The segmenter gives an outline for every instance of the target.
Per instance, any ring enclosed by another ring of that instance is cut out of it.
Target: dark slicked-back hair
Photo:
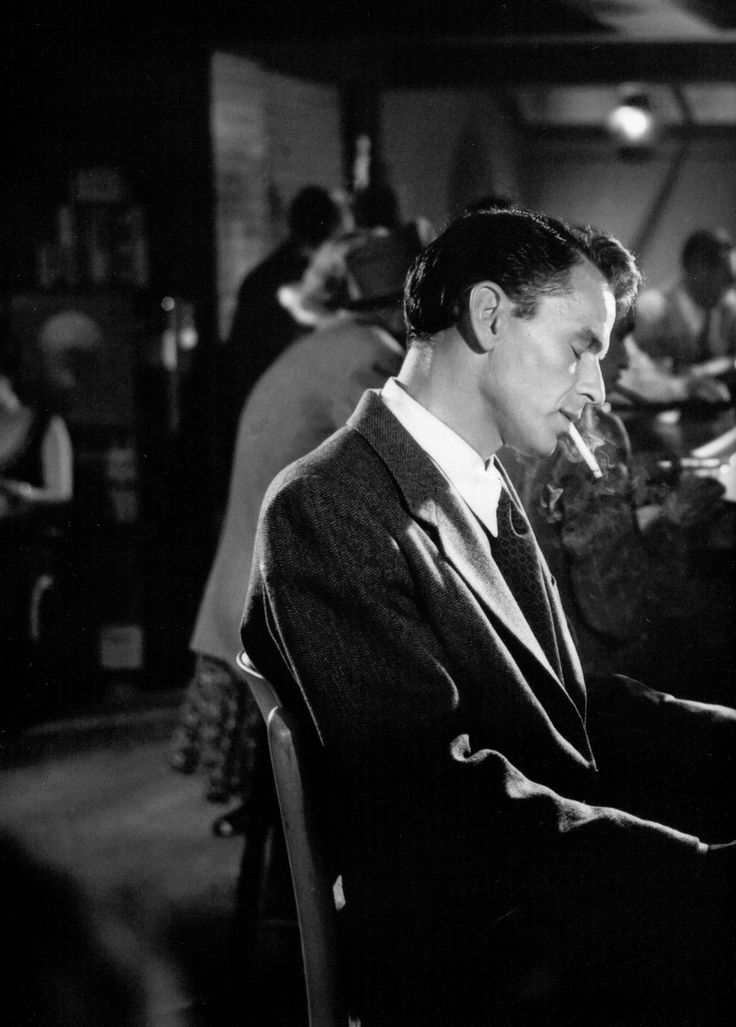
[[[577,265],[589,262],[597,268],[609,284],[615,297],[619,316],[627,311],[635,298],[641,279],[633,255],[611,235],[589,228],[576,228],[536,212],[515,210],[488,210],[467,214],[454,222],[421,252],[411,268],[405,286],[405,318],[410,339],[423,340],[457,323],[464,314],[470,289],[480,281],[492,281],[501,286],[515,305],[514,316],[529,318],[535,313],[539,299],[544,295],[563,295],[569,291],[571,270]]]

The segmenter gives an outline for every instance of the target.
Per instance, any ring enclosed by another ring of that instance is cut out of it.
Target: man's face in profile
[[[559,437],[567,432],[570,421],[577,421],[588,403],[600,404],[606,396],[599,363],[607,350],[615,316],[615,300],[609,285],[593,264],[575,265],[570,274],[568,289],[564,293],[541,296],[532,318],[511,317],[496,346],[488,355],[485,378],[482,384],[490,424],[505,444],[526,455],[547,456],[555,449]]]

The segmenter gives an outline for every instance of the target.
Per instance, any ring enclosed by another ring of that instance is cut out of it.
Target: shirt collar
[[[423,450],[427,453],[494,537],[498,536],[497,517],[497,506],[503,482],[492,457],[487,463],[465,440],[409,395],[394,377],[386,382],[381,392],[381,400]]]

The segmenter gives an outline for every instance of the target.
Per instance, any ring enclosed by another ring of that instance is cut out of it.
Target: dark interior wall
[[[34,244],[54,234],[56,207],[68,201],[71,179],[83,168],[114,167],[120,170],[131,201],[144,208],[150,249],[152,287],[197,298],[209,313],[213,254],[209,133],[208,54],[194,50],[176,57],[153,54],[112,57],[96,54],[83,60],[60,61],[39,68],[38,55],[17,73],[10,92],[3,175],[3,200],[7,245],[3,246],[4,283],[9,287],[34,283]]]
[[[180,296],[194,304],[200,342],[188,358],[177,386],[180,418],[175,434],[170,428],[170,376],[144,359],[138,394],[138,440],[142,486],[143,609],[147,669],[153,685],[164,685],[186,674],[187,644],[215,545],[218,511],[212,503],[211,427],[217,401],[213,383],[217,349],[214,175],[210,116],[212,47],[207,38],[171,36],[139,26],[122,32],[116,45],[110,30],[105,38],[80,23],[57,24],[58,31],[17,31],[1,63],[5,99],[2,136],[7,145],[0,166],[0,216],[4,239],[0,251],[0,285],[3,300],[38,290],[37,244],[56,238],[58,209],[70,201],[70,185],[80,170],[118,168],[129,200],[144,212],[150,267],[149,286],[138,299],[146,315],[145,329],[155,342],[165,326],[160,304],[164,295]],[[375,128],[375,98],[365,82],[362,87],[339,92],[347,136]],[[91,431],[91,446],[104,448],[109,443]],[[122,611],[121,618],[138,616],[135,611]]]
[[[425,216],[439,230],[467,204],[489,194],[505,194],[521,203],[528,202],[521,186],[520,166],[523,162],[519,123],[507,109],[499,90],[487,89],[387,89],[381,96],[381,125],[390,177],[398,191],[406,217]]]
[[[4,106],[0,196],[0,286],[3,300],[38,291],[37,244],[56,237],[58,208],[70,201],[70,184],[81,169],[117,168],[130,202],[143,210],[150,268],[148,287],[133,299],[139,317],[131,318],[130,331],[143,345],[137,356],[139,384],[137,418],[143,518],[139,538],[145,551],[143,582],[129,586],[143,595],[148,668],[153,685],[168,685],[183,669],[187,643],[213,544],[208,494],[209,455],[207,441],[213,399],[210,388],[215,316],[215,269],[209,111],[209,52],[198,40],[181,41],[171,48],[164,37],[146,33],[145,24],[112,46],[81,26],[69,25],[57,32],[22,31],[19,23],[2,60]],[[193,304],[200,341],[178,383],[179,424],[171,431],[171,379],[149,356],[166,323],[160,301],[166,295],[181,297]],[[92,425],[82,442],[74,440],[77,457],[109,443]],[[115,568],[123,581],[126,568]],[[112,576],[106,585],[117,587]]]

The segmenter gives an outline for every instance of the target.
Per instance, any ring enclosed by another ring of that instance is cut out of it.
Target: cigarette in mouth
[[[577,429],[573,423],[569,421],[568,426],[568,432],[571,440],[579,452],[581,457],[593,474],[596,479],[603,478],[603,473],[598,463]]]

